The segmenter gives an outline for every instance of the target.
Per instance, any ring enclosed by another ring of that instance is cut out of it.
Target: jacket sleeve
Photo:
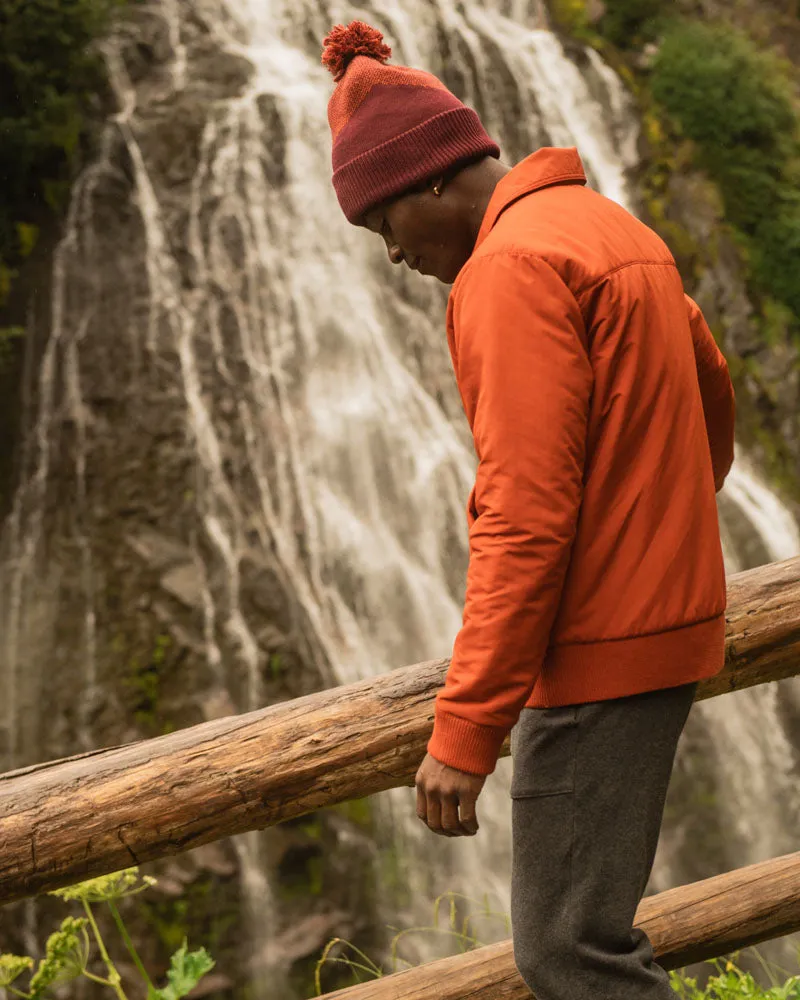
[[[473,434],[478,463],[475,485],[468,504],[469,558],[464,614],[443,688],[437,694],[429,753],[444,764],[475,774],[492,773],[504,739],[517,720],[539,674],[558,606],[574,537],[581,500],[592,371],[586,351],[583,321],[577,302],[556,272],[545,261],[519,254],[501,253],[469,261],[454,290],[452,354],[462,400]]]
[[[712,463],[716,492],[721,489],[733,462],[734,451],[735,398],[727,364],[697,304],[687,295],[686,300],[694,348],[696,366]]]

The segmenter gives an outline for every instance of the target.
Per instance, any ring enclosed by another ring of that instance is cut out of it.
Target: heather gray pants
[[[511,915],[514,956],[518,970],[538,1000],[675,1000],[666,972],[654,962],[649,938],[631,927],[636,909],[644,893],[654,859],[676,747],[694,697],[695,683],[630,697],[563,708],[524,709],[512,733],[512,866]]]

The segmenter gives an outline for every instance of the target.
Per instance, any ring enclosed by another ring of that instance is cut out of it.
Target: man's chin
[[[439,269],[435,275],[440,282],[450,285],[454,283],[463,267],[466,262],[466,260],[456,265],[452,264],[446,267]]]
[[[426,267],[424,263],[419,268],[419,273],[426,276],[434,277],[439,281],[446,284],[453,284],[462,266],[454,267],[452,263]]]
[[[441,282],[442,283],[449,285],[453,283],[455,279],[455,275],[447,274],[431,271],[421,271],[419,272],[425,276],[432,277]]]

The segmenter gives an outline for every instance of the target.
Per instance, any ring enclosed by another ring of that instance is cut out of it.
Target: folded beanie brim
[[[500,157],[500,148],[486,132],[477,113],[465,105],[438,114],[349,160],[333,173],[333,183],[338,199],[345,215],[352,224],[358,224],[367,211],[429,178],[462,162],[484,156]]]

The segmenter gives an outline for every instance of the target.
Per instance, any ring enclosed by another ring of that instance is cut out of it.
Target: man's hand
[[[479,827],[476,812],[476,802],[487,776],[472,774],[447,766],[427,753],[417,772],[415,780],[417,791],[417,815],[433,832],[446,836],[470,836],[475,834]]]

